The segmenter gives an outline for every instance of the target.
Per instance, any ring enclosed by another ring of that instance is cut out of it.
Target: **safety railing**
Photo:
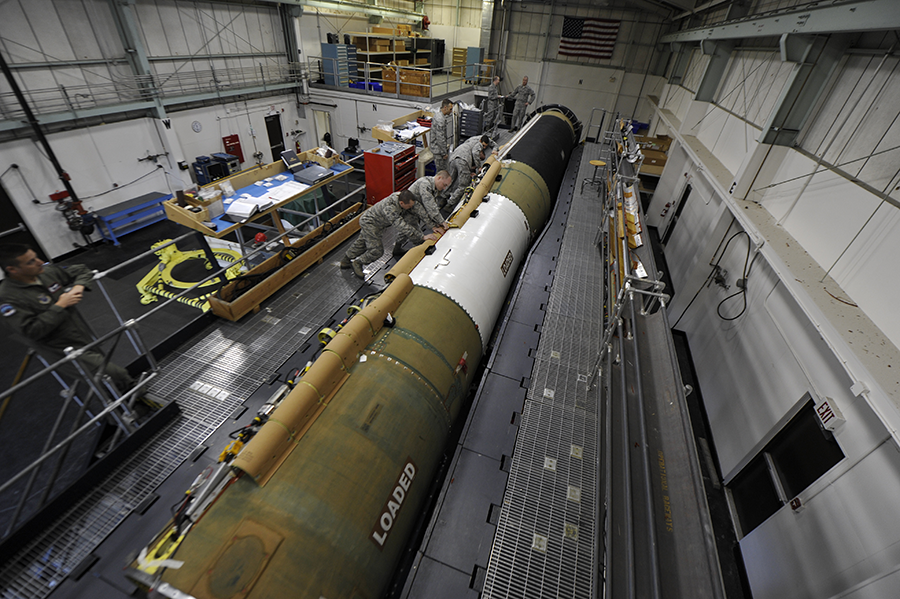
[[[198,233],[189,232],[104,271],[94,273],[93,282],[101,292],[117,322],[117,326],[83,347],[67,351],[63,358],[50,362],[40,355],[40,348],[23,338],[17,339],[30,346],[27,359],[36,354],[43,364],[43,369],[23,379],[24,367],[12,386],[0,393],[0,419],[8,406],[16,397],[38,395],[47,391],[46,383],[59,384],[64,395],[64,401],[52,424],[38,456],[17,472],[8,474],[0,487],[0,538],[7,537],[32,515],[38,512],[58,495],[54,487],[60,476],[67,454],[76,443],[84,442],[106,422],[115,430],[108,443],[110,451],[135,430],[139,424],[135,405],[159,373],[159,365],[140,333],[140,328],[150,317],[190,294],[209,281],[221,277],[236,264],[252,264],[254,260],[270,255],[266,248],[319,222],[331,211],[338,210],[366,187],[362,185],[351,189],[348,181],[346,194],[311,214],[304,214],[305,219],[282,233],[277,233],[260,247],[248,251],[240,259],[223,266],[216,264],[204,279],[168,298],[137,318],[123,320],[102,280],[111,274],[146,259],[165,247],[187,240]],[[150,368],[139,376],[133,388],[128,390],[119,389],[104,375],[107,364],[117,345],[124,340],[131,344],[140,359],[145,359]],[[94,371],[81,361],[87,351],[97,351],[105,356],[103,364]],[[74,417],[61,441],[57,439],[66,424],[73,403],[76,407]],[[175,398],[159,398],[167,403]]]
[[[454,75],[450,68],[435,68],[413,65],[398,65],[390,63],[370,62],[360,60],[350,64],[346,86],[343,81],[344,75],[340,74],[340,60],[330,57],[312,56],[307,61],[311,84],[326,85],[331,87],[356,89],[371,94],[394,97],[424,98],[431,102],[434,98],[469,89],[476,85],[489,85],[492,65],[484,63],[474,63],[461,66],[463,75]],[[479,73],[471,78],[464,75],[468,71]]]
[[[600,557],[597,597],[613,596],[631,599],[638,597],[658,598],[663,595],[664,580],[669,580],[661,562],[653,479],[661,471],[656,459],[664,453],[660,450],[651,452],[652,445],[650,415],[657,412],[654,397],[660,390],[645,391],[645,373],[667,370],[675,381],[681,380],[665,307],[669,299],[656,272],[648,244],[643,258],[648,267],[648,273],[636,273],[627,239],[624,203],[625,189],[634,184],[641,158],[629,155],[629,129],[616,125],[602,135],[610,165],[607,193],[602,204],[604,219],[598,232],[599,248],[606,269],[606,314],[601,345],[588,386],[592,389],[602,382],[600,393],[605,424],[598,429],[597,444],[603,451],[600,466],[604,483],[603,497],[598,508],[598,520],[602,525],[596,548]],[[697,499],[696,509],[709,567],[710,580],[716,579],[718,564],[707,511],[704,517],[705,495],[698,467],[690,468],[690,479],[680,481],[679,493],[688,485]],[[671,422],[680,421],[681,433],[687,441],[684,451],[692,463],[699,465],[683,389],[672,389],[667,396],[678,417],[669,415]],[[664,338],[654,337],[653,343],[661,343],[666,348],[662,363],[645,364],[644,344],[651,343],[650,336],[660,334],[647,327],[646,319],[657,312],[661,319]],[[714,583],[703,588],[712,597],[721,598],[723,590]]]
[[[23,92],[33,112],[37,115],[70,112],[159,100],[164,103],[185,96],[204,94],[232,94],[238,91],[250,89],[265,89],[278,85],[293,84],[300,85],[307,71],[305,63],[259,64],[255,66],[203,69],[194,69],[193,64],[185,63],[191,70],[175,68],[173,72],[150,75],[116,77],[104,83],[97,82],[41,88],[23,87]],[[0,120],[23,120],[25,115],[12,92],[2,92],[0,96]]]

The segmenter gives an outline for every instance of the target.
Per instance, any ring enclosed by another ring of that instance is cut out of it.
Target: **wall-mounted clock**
[[[193,131],[197,133],[201,132],[202,128],[202,124],[198,121],[193,121],[191,127]]]

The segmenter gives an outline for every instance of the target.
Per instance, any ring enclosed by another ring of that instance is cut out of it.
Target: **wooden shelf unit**
[[[467,56],[467,48],[453,48],[452,63],[451,62],[452,70],[451,69],[452,74],[462,77],[464,73]]]

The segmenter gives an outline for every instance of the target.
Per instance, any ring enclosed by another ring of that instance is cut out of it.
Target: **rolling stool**
[[[606,162],[602,160],[590,160],[588,163],[594,167],[592,178],[584,178],[582,182],[581,193],[583,193],[585,184],[592,185],[597,185],[599,186],[603,184],[605,175],[605,168],[604,168],[600,178],[597,177],[597,172],[599,167],[606,167]]]

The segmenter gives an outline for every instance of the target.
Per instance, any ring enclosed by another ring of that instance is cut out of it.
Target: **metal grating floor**
[[[239,323],[217,321],[167,357],[161,364],[160,375],[151,387],[155,394],[177,401],[182,413],[175,421],[148,441],[99,486],[0,568],[0,596],[4,599],[45,598],[87,556],[213,432],[298,349],[348,300],[356,294],[362,283],[348,271],[338,272],[336,264],[346,247],[342,246],[330,255],[331,261],[311,270],[286,287],[257,314]],[[389,250],[375,265],[379,267],[391,257]],[[197,390],[197,383],[204,383],[203,393]],[[386,239],[386,247],[390,249],[394,241]]]
[[[482,593],[484,599],[558,597],[591,598],[596,584],[596,515],[598,474],[597,469],[598,391],[587,392],[588,375],[598,353],[603,321],[602,259],[594,243],[601,220],[600,203],[596,189],[587,188],[582,195],[576,185],[558,259],[512,459],[512,463]],[[586,165],[598,146],[588,145],[581,158],[580,173],[592,167]]]

